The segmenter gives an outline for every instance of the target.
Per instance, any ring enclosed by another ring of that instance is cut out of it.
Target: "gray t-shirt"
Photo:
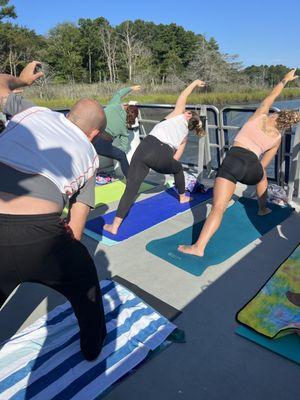
[[[62,210],[68,201],[67,196],[63,195],[55,184],[45,177],[37,174],[32,174],[24,173],[0,162],[0,191],[20,195],[26,195],[52,201],[58,204]],[[95,208],[95,176],[94,178],[89,179],[85,185],[69,199],[70,203],[80,202],[86,204],[91,208]],[[23,98],[22,96],[14,94],[10,94],[4,107],[3,111],[9,118],[31,107],[36,106],[32,102]]]

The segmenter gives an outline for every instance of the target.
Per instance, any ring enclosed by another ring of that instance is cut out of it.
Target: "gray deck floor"
[[[106,278],[117,274],[138,285],[145,290],[184,312],[175,323],[186,332],[187,344],[174,344],[142,366],[137,371],[115,386],[106,396],[106,400],[142,399],[172,399],[239,400],[286,399],[299,398],[299,387],[300,366],[274,354],[238,336],[234,332],[236,327],[235,314],[255,293],[280,264],[291,252],[299,242],[300,232],[300,213],[295,213],[280,226],[249,245],[222,264],[207,269],[202,276],[196,277],[172,266],[146,251],[144,246],[151,240],[174,233],[205,217],[210,208],[210,202],[199,206],[196,213],[187,212],[148,230],[114,247],[102,246],[85,236],[83,241],[95,259],[100,278]],[[24,284],[15,291],[1,311],[0,316],[0,341],[4,340],[31,323],[46,312],[65,301],[63,297],[51,290],[39,285]],[[240,186],[236,193],[240,196],[244,188]],[[152,193],[140,195],[140,199],[153,195]],[[117,207],[115,202],[109,209]],[[101,211],[96,209],[93,216]]]

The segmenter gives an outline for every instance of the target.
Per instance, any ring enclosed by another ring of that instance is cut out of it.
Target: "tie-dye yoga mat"
[[[258,293],[237,313],[237,320],[242,324],[237,328],[236,333],[253,342],[273,352],[300,364],[300,245],[299,245],[280,267],[276,271]]]
[[[276,271],[267,282],[248,304],[241,309],[237,315],[237,320],[241,323],[261,334],[269,338],[276,338],[284,335],[296,330],[300,331],[300,245],[299,245],[286,260]]]

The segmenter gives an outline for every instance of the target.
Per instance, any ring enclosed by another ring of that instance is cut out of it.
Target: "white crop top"
[[[177,150],[180,145],[187,136],[189,131],[188,128],[188,124],[183,114],[177,116],[163,121],[157,124],[152,130],[149,134],[154,136],[162,142],[169,145],[174,149]]]

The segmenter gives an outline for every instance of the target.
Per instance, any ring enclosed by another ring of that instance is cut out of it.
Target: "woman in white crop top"
[[[174,174],[175,184],[179,194],[179,199],[180,203],[186,203],[191,199],[185,195],[185,184],[182,166],[179,160],[183,153],[187,142],[188,132],[194,130],[199,137],[205,133],[199,116],[197,112],[185,110],[187,98],[195,88],[205,86],[204,82],[200,80],[196,80],[181,92],[177,100],[175,108],[164,120],[157,124],[146,138],[140,143],[133,156],[130,166],[127,179],[126,189],[120,201],[113,224],[105,224],[103,229],[113,234],[117,234],[120,225],[127,214],[137,194],[141,184],[151,169],[164,174]]]

